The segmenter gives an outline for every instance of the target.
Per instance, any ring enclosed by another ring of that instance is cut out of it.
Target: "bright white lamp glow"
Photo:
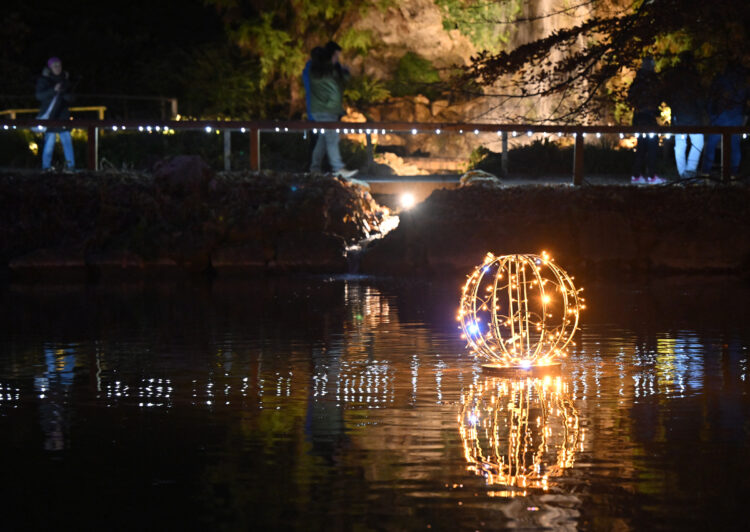
[[[413,207],[416,201],[414,195],[410,193],[405,193],[400,196],[400,203],[403,209],[408,209]]]

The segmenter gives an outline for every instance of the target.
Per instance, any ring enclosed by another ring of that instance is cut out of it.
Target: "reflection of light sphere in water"
[[[507,255],[498,257],[488,253],[483,264],[476,268],[464,285],[457,319],[460,323],[463,334],[474,354],[484,357],[493,365],[528,369],[532,366],[553,364],[566,355],[565,347],[570,343],[578,325],[580,310],[584,308],[583,301],[568,274],[543,251],[542,255],[526,254]]]
[[[462,408],[458,417],[459,429],[468,470],[485,478],[488,485],[508,488],[494,494],[504,496],[524,495],[530,489],[548,490],[553,481],[574,465],[576,451],[583,446],[583,430],[567,384],[560,377],[539,379],[511,379],[490,377],[472,386],[462,400]]]

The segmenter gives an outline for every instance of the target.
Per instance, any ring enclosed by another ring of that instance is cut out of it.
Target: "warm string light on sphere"
[[[460,327],[472,353],[486,361],[485,367],[528,369],[535,366],[547,366],[559,363],[567,354],[566,349],[578,327],[580,312],[585,307],[580,296],[581,289],[576,289],[571,278],[545,251],[541,255],[521,254],[498,256],[488,253],[483,263],[475,269],[464,284],[457,319],[460,323]]]

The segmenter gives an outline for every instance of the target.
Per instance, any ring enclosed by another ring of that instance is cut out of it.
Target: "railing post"
[[[223,154],[224,162],[224,171],[231,171],[231,130],[226,129],[223,131],[224,149],[224,156]]]
[[[89,170],[94,171],[98,170],[98,138],[99,128],[93,125],[89,125],[87,129],[87,166]]]
[[[726,183],[730,181],[731,177],[731,134],[727,133],[721,133],[721,180]]]
[[[250,128],[250,169],[253,171],[260,171],[260,133],[259,129],[255,128]]]
[[[583,183],[584,165],[584,138],[582,132],[575,133],[574,161],[573,176],[573,183],[576,187]]]
[[[501,131],[501,145],[502,149],[501,154],[501,163],[502,177],[508,178],[508,161],[509,157],[508,150],[508,131]]]

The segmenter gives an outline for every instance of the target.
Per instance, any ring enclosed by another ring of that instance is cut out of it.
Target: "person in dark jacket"
[[[744,115],[746,103],[748,98],[747,71],[743,66],[736,64],[729,64],[722,73],[715,78],[711,86],[709,106],[710,122],[711,126],[742,126],[745,120]],[[709,175],[713,166],[716,149],[721,138],[718,134],[707,135],[702,169],[704,173]],[[740,135],[731,135],[731,174],[737,176],[741,159]]]
[[[693,55],[689,52],[682,52],[679,57],[679,63],[663,74],[666,92],[665,97],[671,111],[671,126],[699,126],[704,124],[705,96],[700,77],[695,67]],[[687,134],[678,132],[675,136],[675,158],[678,174],[683,179],[696,177],[699,162],[704,142],[704,136],[700,134]],[[691,145],[688,151],[688,137]]]
[[[69,104],[73,100],[72,89],[68,72],[63,71],[61,60],[51,56],[36,83],[36,97],[40,102],[40,109],[37,118],[43,120],[66,120],[70,117]],[[65,158],[65,168],[71,170],[75,168],[75,163],[72,139],[69,131],[63,128],[48,128],[45,133],[44,143],[42,155],[42,169],[50,169],[56,137],[59,134]]]
[[[650,126],[656,126],[659,114],[660,96],[661,91],[658,79],[655,72],[655,64],[653,58],[645,56],[628,93],[628,101],[633,108],[633,115],[632,126],[645,126],[638,138],[633,173],[631,180],[632,184],[660,184],[666,182],[661,178],[655,174],[655,167],[658,150],[658,136],[648,130]]]

